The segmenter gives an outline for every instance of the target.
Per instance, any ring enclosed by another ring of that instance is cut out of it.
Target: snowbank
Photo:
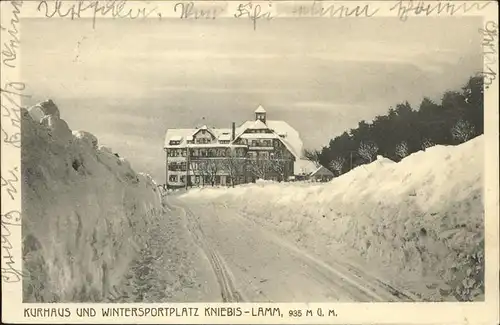
[[[29,275],[23,282],[23,293],[25,302],[62,302],[105,301],[116,286],[122,281],[130,263],[141,249],[149,227],[161,213],[161,198],[156,184],[149,175],[135,173],[126,160],[115,155],[109,148],[99,146],[97,138],[90,133],[81,131],[72,132],[61,117],[57,106],[50,100],[23,111],[22,126],[22,171],[23,245],[24,271]]]
[[[483,269],[484,264],[483,155],[483,137],[478,137],[459,146],[437,146],[415,153],[398,163],[382,157],[370,164],[358,167],[352,171],[325,184],[291,183],[248,184],[231,189],[193,190],[183,196],[185,200],[209,199],[216,204],[235,208],[240,213],[274,228],[285,236],[316,252],[339,246],[359,256],[368,263],[377,263],[380,270],[385,266],[407,282],[414,281],[410,287],[425,299],[434,300],[461,300],[482,299],[484,291]]]

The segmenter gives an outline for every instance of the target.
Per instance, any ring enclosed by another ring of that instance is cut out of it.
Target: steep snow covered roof
[[[298,170],[303,169],[303,166],[310,163],[305,162],[299,163],[299,161],[302,157],[303,143],[298,132],[291,126],[287,122],[279,120],[267,120],[265,124],[260,120],[248,120],[235,129],[236,138],[240,137],[246,129],[269,129],[273,131],[296,158],[296,164],[295,169]],[[187,145],[186,141],[191,140],[193,135],[201,129],[207,130],[220,140],[230,140],[232,131],[230,128],[208,128],[205,124],[202,127],[189,129],[169,129],[166,134],[165,141],[165,147],[169,146],[170,138],[177,135],[183,138],[180,145]],[[269,134],[258,135],[252,134],[253,137],[260,137],[269,138],[276,137]],[[255,112],[260,113],[267,112],[260,104]]]
[[[245,133],[238,137],[243,138],[247,138],[264,139],[272,139],[279,138],[277,137],[279,136],[274,133]]]
[[[257,120],[255,121],[246,128],[248,129],[268,129],[268,126],[261,121],[259,120]]]
[[[218,136],[218,140],[221,141],[230,141],[231,139],[231,134],[228,132],[224,132]]]
[[[191,128],[187,129],[168,129],[165,136],[164,148],[171,147],[177,147],[182,146],[187,144],[187,141],[191,141],[193,139],[193,135],[197,132],[202,128]],[[226,140],[230,140],[231,134],[231,129],[227,128],[219,128],[221,129],[214,128],[210,129],[206,127],[202,129],[204,129],[212,133],[217,138],[220,140],[224,140],[226,136],[230,137]],[[181,141],[179,145],[175,145],[173,146],[169,145],[169,141]],[[182,140],[176,140],[180,138]]]
[[[297,159],[301,157],[303,147],[303,143],[298,132],[291,126],[287,122],[278,120],[268,120],[265,124],[260,121],[249,120],[243,123],[237,130],[237,137],[247,129],[251,128],[256,122],[260,122],[277,134],[279,135],[283,135],[286,137],[281,137],[281,139],[285,144],[291,148],[291,151]]]
[[[174,135],[176,136],[172,136],[169,140],[170,141],[181,141],[183,137],[180,135]]]
[[[180,145],[184,145],[187,143],[185,143],[188,137],[192,137],[193,132],[197,130],[195,129],[168,129],[166,133],[165,138],[164,147],[170,147],[169,142],[172,141],[176,141],[175,139],[179,137],[183,138],[182,139]]]
[[[309,175],[318,169],[318,166],[313,162],[309,160],[305,159],[297,159],[294,165],[294,171],[296,175]]]
[[[310,176],[320,175],[324,175],[333,176],[333,174],[330,170],[323,166],[319,166],[316,170],[311,173]]]
[[[261,106],[263,105],[259,105],[257,109],[256,108],[255,113],[266,113],[265,109]]]

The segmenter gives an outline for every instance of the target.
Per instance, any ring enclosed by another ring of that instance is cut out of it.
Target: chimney
[[[235,122],[232,122],[232,130],[231,137],[231,141],[234,141],[235,139]]]

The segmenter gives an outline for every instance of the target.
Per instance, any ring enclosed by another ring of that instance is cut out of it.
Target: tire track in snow
[[[188,228],[196,243],[201,248],[208,259],[218,282],[221,291],[221,295],[223,302],[244,302],[244,299],[241,293],[239,292],[234,284],[234,279],[229,269],[223,259],[218,253],[208,242],[202,229],[194,214],[188,208],[173,204],[166,199],[167,205],[181,212],[188,222]]]
[[[243,225],[248,227],[248,222],[253,224],[271,240],[277,244],[288,249],[301,259],[317,273],[323,280],[331,285],[340,286],[352,297],[354,297],[358,300],[367,301],[378,301],[382,302],[391,301],[404,301],[408,302],[421,300],[418,297],[408,292],[395,288],[384,281],[366,273],[350,264],[343,264],[339,262],[334,262],[328,264],[316,258],[292,244],[286,240],[263,228],[261,224],[248,217],[240,214],[234,214],[235,219]],[[338,284],[334,279],[340,279],[347,285],[343,286]],[[222,205],[223,209],[228,207]]]

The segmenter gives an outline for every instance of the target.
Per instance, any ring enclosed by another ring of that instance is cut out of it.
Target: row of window
[[[223,149],[211,150],[202,149],[200,150],[196,149],[192,154],[193,160],[200,157],[202,158],[206,157],[207,158],[228,157],[231,153]],[[247,158],[254,159],[285,159],[289,158],[287,155],[281,156],[274,152],[264,151],[249,151],[246,156]],[[186,162],[170,162],[169,165],[169,170],[176,171],[186,171]],[[245,158],[245,153],[242,149],[241,151],[235,151],[236,153],[235,157],[241,158]],[[185,151],[182,155],[184,157],[185,155]],[[168,155],[171,157],[175,157],[176,156]]]
[[[195,141],[196,144],[207,144],[212,143],[211,139],[207,138],[196,138]]]
[[[261,159],[265,159],[274,158],[274,154],[273,152],[261,151],[257,152],[253,151],[249,151],[251,152],[248,152],[248,157],[252,159],[257,159],[257,158]]]
[[[232,155],[233,152],[231,148],[204,148],[200,149],[190,149],[190,153],[192,157],[226,157]],[[187,153],[187,149],[180,149],[168,148],[167,153],[168,157],[185,157]],[[245,157],[245,150],[242,148],[234,148],[234,154],[238,157]]]
[[[173,171],[185,171],[187,170],[187,166],[186,162],[172,162],[168,164],[168,170]]]
[[[171,171],[187,171],[187,163],[185,162],[181,162],[177,163],[169,163],[168,166],[168,170]],[[206,164],[206,162],[198,162],[194,161],[189,163],[190,170],[199,170],[206,169],[210,168]],[[216,166],[219,167],[219,166],[220,165]]]
[[[272,131],[268,129],[249,129],[244,132],[246,133],[259,133],[257,134],[266,133],[272,133]]]
[[[170,175],[169,178],[169,182],[177,183],[178,182],[185,183],[186,177],[186,175]]]
[[[266,139],[262,139],[264,140],[251,140],[251,147],[273,147],[273,143],[272,140]],[[275,143],[276,144],[277,144],[276,140]]]
[[[190,185],[197,185],[212,184],[213,179],[215,185],[228,184],[232,181],[229,177],[225,176],[216,175],[212,180],[212,176],[201,176],[198,175],[194,176],[188,176],[188,181]],[[186,175],[169,175],[169,183],[179,183],[186,184]],[[245,183],[245,176],[240,176],[236,177],[234,181],[238,183]],[[247,181],[252,181],[249,177]]]
[[[204,170],[208,170],[212,168],[217,168],[219,170],[225,170],[228,168],[236,168],[241,167],[245,165],[244,160],[241,161],[241,164],[231,165],[225,164],[226,160],[222,159],[220,160],[213,160],[191,161],[189,164],[189,168],[191,171]],[[249,159],[264,160],[270,159],[283,160],[277,158],[274,153],[262,152],[249,152]],[[187,162],[172,162],[168,164],[168,171],[179,171],[183,172],[187,171]],[[217,164],[216,167],[212,167],[214,166],[209,164],[213,162]],[[285,160],[290,162],[292,160]],[[278,163],[277,161],[274,163]],[[228,167],[232,166],[234,167]]]
[[[187,153],[187,150],[185,149],[175,149],[169,148],[171,149],[167,149],[167,156],[170,157],[181,157],[179,156],[185,157]]]
[[[239,139],[236,144],[249,145],[255,147],[273,147],[273,141],[269,139],[250,140],[244,139]],[[196,139],[196,144],[209,144],[211,143],[210,139],[205,138]],[[176,154],[177,151],[179,155],[183,154],[181,152],[186,149],[176,149],[172,148],[171,150],[172,154]],[[170,141],[169,145],[179,145],[181,141]],[[229,144],[230,140],[222,140],[218,143],[225,144]],[[279,146],[279,141],[275,140],[274,145],[275,147]],[[194,141],[188,141],[188,144],[192,144]]]
[[[191,153],[193,157],[224,157],[230,153],[230,149],[222,148],[210,148],[206,149],[193,149]]]

